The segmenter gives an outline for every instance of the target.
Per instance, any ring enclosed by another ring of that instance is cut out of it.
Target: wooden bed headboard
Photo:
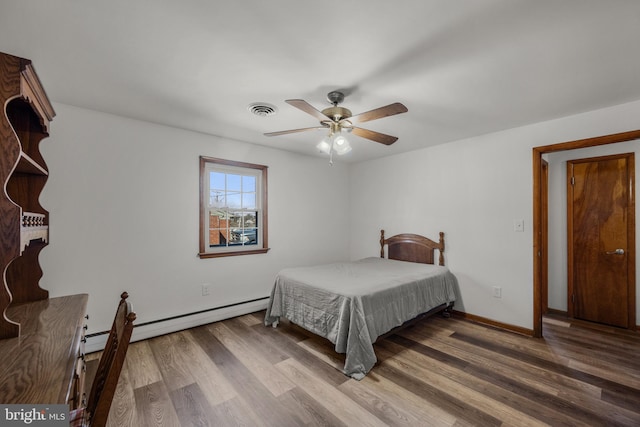
[[[443,232],[439,232],[439,243],[420,235],[414,234],[399,234],[386,239],[384,235],[384,230],[381,230],[380,245],[381,245],[380,256],[384,259],[384,246],[387,245],[387,258],[397,260],[429,264],[434,264],[434,250],[439,250],[439,265],[444,266],[444,253],[445,245]]]

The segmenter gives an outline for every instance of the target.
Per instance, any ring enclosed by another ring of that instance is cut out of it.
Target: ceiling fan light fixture
[[[331,150],[331,145],[325,140],[327,139],[324,139],[317,144],[317,146],[316,146],[319,151],[326,154],[330,154]]]
[[[343,155],[351,151],[351,147],[348,141],[344,136],[340,135],[335,138],[334,142],[334,146],[333,148],[337,155]]]
[[[333,154],[340,155],[346,154],[352,150],[352,148],[348,140],[343,136],[339,134],[331,134],[325,138],[317,144],[316,148],[321,152],[330,156],[330,163],[333,164],[332,157],[333,159]]]

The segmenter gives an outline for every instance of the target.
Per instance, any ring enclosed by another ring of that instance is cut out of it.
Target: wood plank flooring
[[[131,344],[109,418],[109,426],[496,426],[640,426],[640,334],[548,316],[544,324],[544,339],[535,339],[483,326],[461,319],[436,317],[422,321],[375,344],[378,363],[362,381],[351,380],[335,368],[343,364],[344,356],[335,353],[331,344],[285,321],[276,329],[262,325],[264,311]]]

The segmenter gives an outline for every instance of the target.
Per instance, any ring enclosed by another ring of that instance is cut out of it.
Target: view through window
[[[266,244],[267,239],[266,214],[266,166],[205,157],[201,157],[201,232],[200,257],[206,257],[265,252],[269,249]]]

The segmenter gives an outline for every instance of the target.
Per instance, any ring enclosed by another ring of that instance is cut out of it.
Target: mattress
[[[323,265],[282,269],[278,274],[271,292],[264,324],[276,326],[281,317],[333,342],[336,352],[346,354],[343,372],[356,379],[362,379],[377,361],[373,344],[379,336],[417,316],[443,304],[449,304],[455,301],[456,278],[446,267],[371,257],[352,262],[342,262]]]

